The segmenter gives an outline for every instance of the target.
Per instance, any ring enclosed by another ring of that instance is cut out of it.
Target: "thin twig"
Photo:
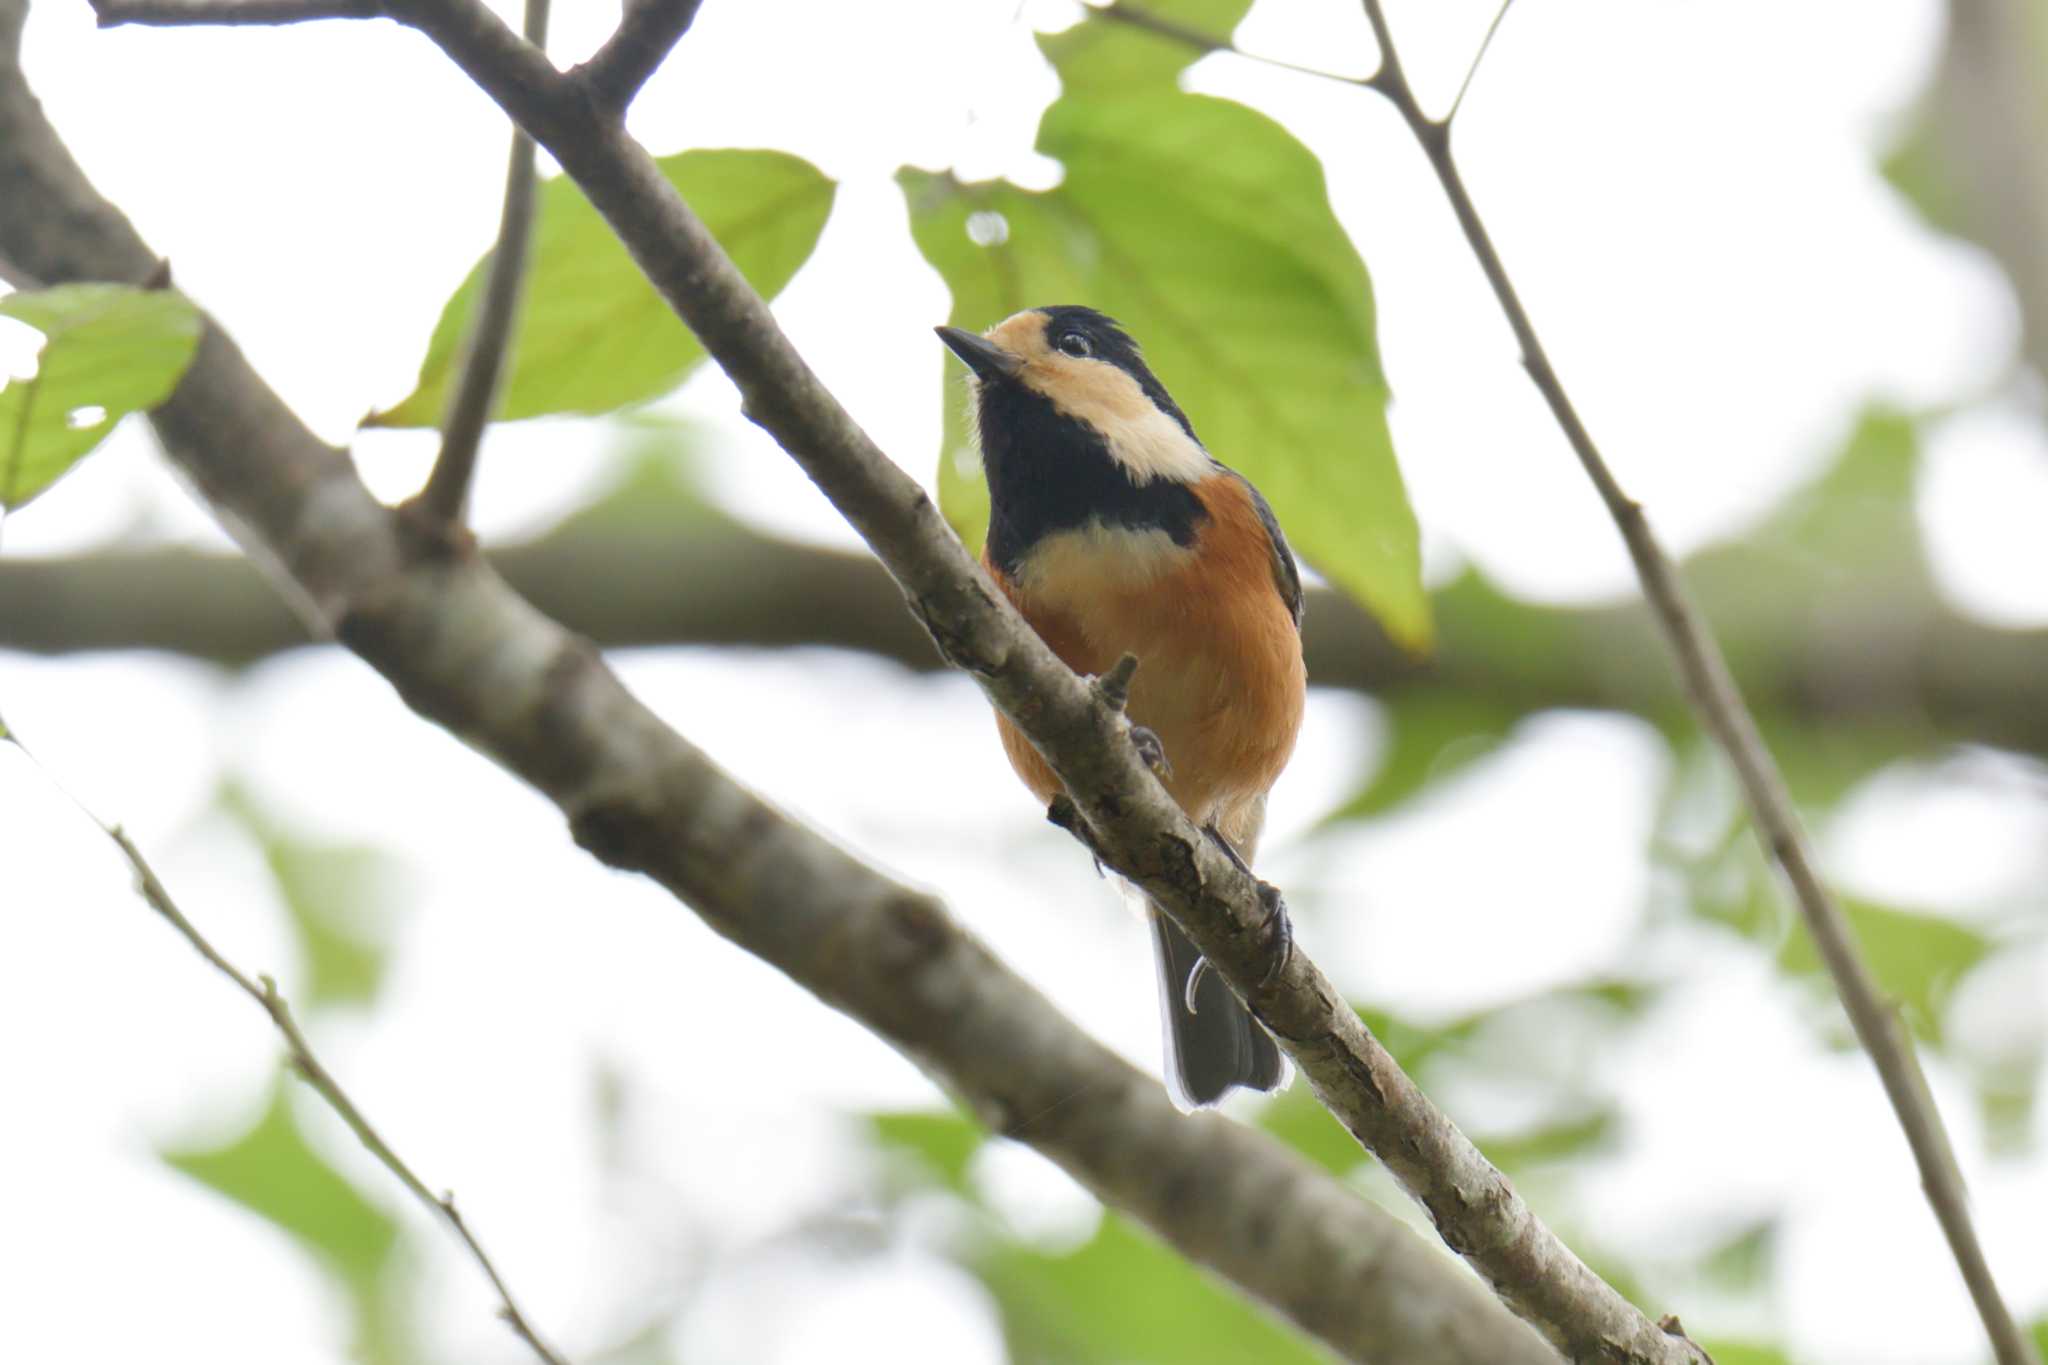
[[[252,978],[219,952],[181,910],[141,851],[121,826],[108,823],[57,780],[16,733],[0,722],[0,742],[11,743],[116,845],[131,867],[139,895],[196,951],[267,1014],[286,1042],[290,1066],[350,1128],[364,1147],[414,1195],[452,1228],[499,1295],[499,1315],[546,1365],[566,1365],[566,1360],[545,1343],[522,1313],[502,1276],[458,1210],[452,1193],[434,1194],[377,1131],[313,1051],[274,980],[267,975]]]
[[[1091,12],[1095,15],[1167,38],[1206,53],[1230,55],[1285,71],[1354,86],[1365,85],[1365,78],[1350,76],[1248,51],[1227,40],[1205,33],[1171,18],[1119,0],[1111,0],[1107,4],[1091,7]]]
[[[1514,0],[1502,0],[1470,63],[1450,108],[1442,120],[1447,124],[1454,122],[1481,66]]]
[[[692,25],[703,0],[628,0],[618,28],[597,53],[570,73],[600,109],[613,116],[620,116]]]
[[[459,380],[443,425],[442,444],[434,466],[414,505],[445,525],[461,522],[473,482],[482,436],[511,365],[537,205],[536,147],[530,136],[514,126],[499,229],[488,275],[473,321]],[[544,50],[549,18],[549,0],[526,0],[522,33],[527,41]]]
[[[1430,120],[1421,110],[1400,61],[1379,0],[1362,0],[1382,54],[1382,68],[1368,83],[1394,105],[1423,149],[1519,343],[1523,364],[1622,533],[1648,600],[1672,651],[1693,707],[1736,769],[1761,844],[1783,871],[1856,1031],[1873,1061],[1910,1146],[1925,1190],[2002,1365],[2040,1365],[2040,1358],[2011,1315],[1996,1285],[1970,1218],[1965,1184],[1942,1120],[1923,1083],[1910,1039],[1887,1008],[1861,956],[1844,913],[1816,872],[1808,841],[1776,762],[1763,741],[1715,638],[1694,606],[1679,571],[1650,528],[1641,506],[1623,492],[1565,391],[1467,191],[1449,144],[1448,120]]]
[[[338,18],[373,18],[385,13],[382,0],[91,0],[100,28],[128,24],[151,26],[219,25],[282,25]]]

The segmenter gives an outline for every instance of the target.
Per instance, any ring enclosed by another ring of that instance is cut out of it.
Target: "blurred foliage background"
[[[1258,481],[1321,582],[1306,627],[1316,698],[1271,861],[1303,932],[1386,1043],[1588,1261],[1654,1314],[1677,1309],[1722,1365],[1983,1358],[1902,1150],[1805,934],[1755,846],[1729,778],[1690,720],[1648,618],[1627,594],[1545,599],[1464,546],[1430,556],[1434,451],[1389,435],[1399,334],[1382,329],[1373,286],[1407,263],[1367,257],[1332,196],[1359,168],[1328,132],[1188,88],[1189,50],[1098,16],[1038,41],[1007,11],[995,26],[1031,79],[1058,79],[1036,146],[1064,175],[1020,184],[919,162],[884,166],[897,232],[943,280],[953,322],[979,328],[1028,303],[1093,302],[1125,321],[1218,454]],[[1007,1143],[987,1139],[899,1060],[637,887],[580,859],[542,811],[300,634],[249,564],[163,524],[106,527],[108,454],[6,527],[10,542],[58,506],[88,531],[0,561],[0,707],[105,815],[150,827],[187,908],[253,969],[277,971],[337,1071],[432,1180],[453,1182],[531,1311],[576,1359],[599,1365],[843,1359],[1262,1365],[1322,1357]],[[2038,0],[1959,1],[1929,24],[1925,68],[1869,152],[1924,233],[1967,237],[1995,258],[2021,325],[1994,362],[1934,400],[1858,392],[1800,471],[1689,554],[1686,566],[1959,1137],[1996,1269],[2048,1349],[2048,1140],[2039,1115],[2048,1033],[2048,585],[2019,559],[1996,609],[1958,593],[1935,564],[1929,444],[1987,412],[2041,458],[2048,117]],[[879,570],[836,538],[799,535],[741,488],[773,454],[702,418],[726,393],[578,193],[548,184],[518,352],[485,483],[518,483],[537,451],[581,450],[486,547],[541,607],[613,649],[630,680],[739,775],[950,902],[1059,1001],[1135,1056],[1155,1060],[1140,934],[1009,785],[971,688],[944,674]],[[173,1358],[355,1359],[379,1364],[518,1359],[454,1254],[277,1066],[265,1031],[129,907],[105,852],[78,838],[41,773],[0,767],[15,1051],[4,1065],[32,1129],[0,1139],[0,1189],[63,1254],[0,1256],[0,1297],[67,1304],[51,1266],[98,1266],[97,1296],[160,1306]],[[764,293],[811,278],[809,301],[855,349],[902,320],[858,307],[861,259],[831,254],[831,217],[881,181],[831,175],[790,151],[695,149],[662,164]],[[401,344],[424,354],[413,391],[367,418],[358,453],[371,478],[416,479],[439,409],[483,264],[465,262]],[[920,406],[938,449],[905,450],[970,541],[986,515],[962,406],[934,344],[921,372],[854,404]],[[97,1252],[120,1226],[35,1189],[99,1150],[204,1257],[145,1267]],[[1300,1088],[1236,1110],[1393,1209],[1402,1197]],[[258,1262],[282,1279],[251,1338],[177,1335],[250,1297],[207,1269]],[[55,469],[91,446],[66,423],[17,429],[10,464]],[[1221,36],[1246,16],[1243,0],[1162,0],[1153,7]],[[115,981],[101,1012],[30,992],[31,976]],[[719,1027],[736,999],[788,1001],[756,1034]],[[56,327],[43,372],[0,393],[0,409],[62,379]],[[1565,484],[1579,475],[1549,446],[1501,452]],[[148,378],[95,398],[113,417],[151,401]],[[716,0],[685,55],[723,61]],[[1551,16],[1515,12],[1492,62],[1514,68],[1514,34]],[[1742,403],[1689,375],[1698,402]]]

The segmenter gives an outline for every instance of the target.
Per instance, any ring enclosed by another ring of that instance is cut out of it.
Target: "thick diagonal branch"
[[[1354,1360],[1421,1365],[1534,1365],[1555,1360],[1545,1345],[1420,1239],[1261,1134],[1216,1118],[1182,1119],[1156,1084],[1096,1044],[949,920],[929,898],[889,881],[748,793],[627,693],[593,650],[521,601],[479,559],[448,549],[369,497],[343,454],[317,441],[256,377],[226,335],[212,327],[178,392],[152,416],[169,452],[225,520],[281,571],[318,630],[330,628],[390,680],[410,704],[536,786],[564,811],[578,840],[607,861],[649,874],[697,909],[710,924],[913,1056],[995,1130],[1034,1146],[1103,1198]],[[0,180],[24,192],[0,198],[0,246],[50,280],[132,278],[154,262],[125,220],[94,193],[48,127],[11,65],[24,0],[0,0]]]

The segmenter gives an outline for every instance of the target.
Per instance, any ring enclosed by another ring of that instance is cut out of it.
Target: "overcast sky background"
[[[291,654],[236,677],[167,657],[0,658],[0,707],[71,791],[139,838],[186,907],[235,961],[294,985],[293,951],[255,850],[209,803],[230,775],[296,829],[392,850],[403,870],[389,908],[397,965],[374,1014],[321,1019],[315,1043],[430,1185],[453,1186],[531,1312],[561,1344],[589,1347],[619,1328],[624,1290],[723,1266],[675,1340],[691,1364],[1004,1359],[982,1291],[913,1238],[858,1272],[764,1241],[865,1178],[849,1114],[940,1101],[912,1066],[635,880],[604,871],[571,846],[553,809],[405,709],[367,669],[334,651]],[[2012,380],[2015,305],[1984,256],[1925,230],[1874,169],[1935,59],[1943,16],[1935,0],[1525,4],[1511,12],[1459,121],[1457,147],[1478,201],[1563,375],[1621,477],[1677,551],[1738,533],[1829,458],[1867,402],[1966,410],[1933,428],[1919,509],[1943,588],[1960,608],[2007,625],[2048,624],[2048,464],[2035,391]],[[1649,727],[1610,716],[1548,715],[1434,798],[1311,848],[1300,837],[1365,771],[1381,732],[1370,702],[1320,693],[1275,808],[1266,869],[1302,908],[1301,941],[1357,998],[1429,1020],[1627,966],[1683,976],[1640,1037],[1567,1062],[1623,1102],[1627,1138],[1545,1207],[1652,1267],[1750,1215],[1788,1211],[1769,1302],[1678,1304],[1690,1324],[1783,1337],[1803,1362],[1945,1365],[1977,1359],[1980,1334],[1867,1064],[1817,1045],[1802,1003],[1754,948],[1696,928],[1646,937],[1646,833],[1671,760]],[[106,842],[17,754],[0,748],[0,1094],[0,1294],[21,1359],[341,1360],[345,1310],[281,1233],[164,1168],[152,1152],[232,1137],[268,1094],[279,1048],[264,1022],[147,914]],[[494,233],[506,131],[494,108],[419,36],[382,22],[243,31],[96,30],[83,2],[41,0],[26,35],[29,76],[79,160],[308,422],[334,441],[408,390],[439,307]],[[776,306],[799,348],[880,443],[929,486],[939,440],[946,288],[916,255],[891,175],[901,163],[1049,185],[1059,172],[1029,147],[1056,84],[1030,37],[1074,13],[1057,2],[711,3],[631,120],[651,149],[774,145],[808,157],[841,185],[821,247]],[[735,774],[898,876],[936,890],[1009,961],[1126,1056],[1157,1066],[1157,1025],[1143,930],[1012,782],[972,685],[841,656],[668,650],[617,656],[627,682]],[[1426,168],[1390,109],[1369,94],[1214,57],[1189,82],[1274,113],[1326,159],[1334,205],[1374,274],[1395,439],[1438,579],[1469,561],[1526,597],[1583,602],[1633,591],[1622,546],[1535,395]],[[2048,800],[2021,765],[1988,759],[1887,773],[1820,832],[1828,872],[1844,886],[1973,918],[2048,912]],[[4,528],[9,556],[73,552],[109,540],[226,542],[134,427]],[[781,532],[851,546],[851,533],[708,369],[662,407],[700,423],[715,490],[738,513]],[[2023,1317],[2048,1312],[2048,1160],[1988,1153],[1964,1085],[1936,1062],[1929,1076],[1954,1129],[1994,1265]],[[617,438],[600,422],[540,421],[492,430],[475,515],[487,537],[538,530],[603,483]],[[411,1226],[431,1338],[449,1361],[520,1360],[470,1267],[340,1132],[324,1123],[335,1161]],[[1263,0],[1238,36],[1248,48],[1362,75],[1372,39],[1350,0]],[[1427,105],[1449,102],[1493,5],[1393,0],[1394,30]],[[1003,1147],[981,1173],[1018,1225],[1054,1241],[1086,1234],[1093,1203],[1035,1156]],[[1969,983],[1949,1025],[1993,1040],[2040,1024],[2048,957],[2036,949]],[[423,479],[434,437],[379,431],[355,443],[364,477],[394,499]],[[617,8],[562,5],[551,51],[564,66],[595,49]],[[629,1153],[599,1152],[594,1069],[624,1078]],[[1467,1127],[1515,1123],[1514,1095],[1438,1094]],[[724,1022],[738,1001],[773,1003],[769,1025],[740,1036]],[[0,359],[21,373],[33,344],[0,331]]]

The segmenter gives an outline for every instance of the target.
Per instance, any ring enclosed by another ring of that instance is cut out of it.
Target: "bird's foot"
[[[1238,851],[1213,823],[1204,827],[1204,831],[1241,872],[1254,882],[1263,911],[1259,932],[1264,939],[1269,960],[1261,979],[1262,986],[1270,987],[1284,971],[1293,951],[1293,932],[1289,915],[1282,894],[1277,887],[1256,877]],[[1187,994],[1192,998],[1193,988],[1191,983]],[[1201,973],[1199,967],[1190,982]]]
[[[1293,951],[1293,933],[1290,916],[1281,893],[1277,887],[1263,881],[1257,881],[1258,894],[1265,913],[1261,928],[1269,960],[1261,978],[1261,986],[1269,988],[1276,983],[1288,964]]]

